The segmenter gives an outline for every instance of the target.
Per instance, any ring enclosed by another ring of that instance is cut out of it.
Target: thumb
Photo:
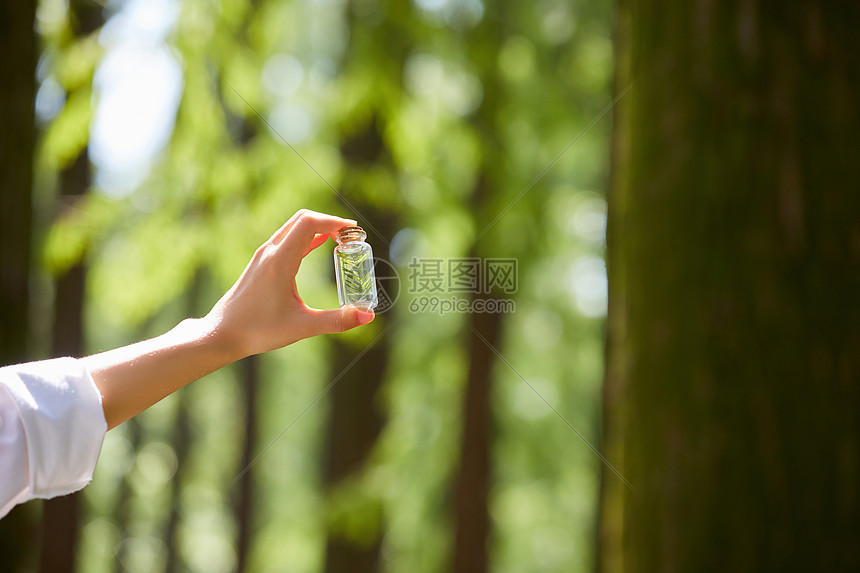
[[[313,328],[317,334],[343,332],[364,324],[371,322],[375,317],[374,311],[359,309],[354,307],[342,307],[344,308],[329,310],[315,310],[313,313]]]

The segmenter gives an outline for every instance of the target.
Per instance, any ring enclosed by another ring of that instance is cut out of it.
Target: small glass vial
[[[334,261],[339,303],[341,307],[351,306],[369,310],[375,308],[378,304],[374,262],[371,246],[365,242],[366,234],[362,228],[357,226],[348,226],[339,230],[336,237],[337,245],[334,250]]]

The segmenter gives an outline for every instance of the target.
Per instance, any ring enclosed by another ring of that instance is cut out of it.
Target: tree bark
[[[602,569],[609,571],[671,571],[857,570],[860,566],[860,359],[860,224],[860,149],[858,145],[860,86],[860,8],[851,2],[804,2],[772,7],[763,3],[650,3],[622,0],[619,7],[619,90],[634,78],[637,84],[617,109],[608,241],[610,292],[607,375],[604,399],[606,454],[640,493],[636,496],[613,475],[604,471],[601,532]]]
[[[330,390],[330,403],[325,450],[324,481],[328,490],[332,491],[360,474],[382,429],[384,420],[376,404],[377,393],[382,383],[390,352],[389,340],[384,336],[349,369],[348,373]],[[359,573],[380,571],[379,559],[383,530],[381,508],[363,505],[361,509],[364,513],[361,517],[368,524],[360,539],[352,538],[338,527],[329,531],[326,544],[325,571],[334,573],[344,571]],[[337,376],[346,369],[362,349],[335,340],[333,344],[332,376]],[[385,323],[385,315],[380,315],[374,320]]]
[[[330,493],[359,476],[383,428],[384,419],[377,406],[377,394],[382,384],[390,355],[389,337],[384,336],[368,349],[334,338],[332,344],[332,377],[347,373],[329,392],[329,412],[325,445],[323,480]],[[368,524],[361,539],[353,537],[338,524],[330,527],[326,544],[325,571],[334,573],[347,570],[355,573],[368,573],[381,570],[379,559],[383,532],[382,509],[372,503],[361,505],[362,517]],[[342,141],[341,151],[350,169],[361,169],[373,163],[388,164],[391,160],[380,133],[377,119],[372,117],[366,126]],[[374,256],[389,259],[384,241],[390,243],[397,226],[394,218],[352,194],[349,203],[358,209],[355,216],[368,218],[382,237],[376,237],[370,230],[371,240],[375,239]],[[378,314],[374,322],[380,328],[386,328],[390,315]]]
[[[492,408],[493,376],[492,369],[496,359],[491,347],[498,349],[503,318],[500,313],[471,313],[466,318],[466,344],[469,364],[461,408],[463,422],[459,461],[454,478],[454,503],[453,512],[454,540],[451,563],[453,573],[484,573],[489,570],[490,555],[489,540],[491,528],[488,497],[492,478],[492,437],[495,433]],[[507,37],[508,3],[500,2],[494,5],[495,21],[484,20],[470,36],[469,56],[482,72],[483,100],[469,120],[481,142],[482,157],[469,201],[479,231],[496,217],[494,199],[503,188],[496,162],[502,154],[498,121],[505,90],[497,72],[496,57]],[[468,257],[485,257],[494,255],[491,239],[480,234],[468,253]],[[471,294],[471,303],[478,299],[494,297],[499,293]]]
[[[241,572],[246,570],[251,548],[253,525],[254,484],[252,463],[257,441],[257,401],[259,382],[259,356],[253,355],[242,360],[239,365],[239,377],[243,392],[243,397],[245,409],[245,437],[242,451],[241,468],[251,468],[244,472],[238,483],[239,492],[235,512],[238,524],[237,557],[237,571]]]
[[[176,393],[177,402],[172,434],[172,442],[177,461],[176,468],[171,484],[170,499],[170,510],[164,530],[164,540],[166,549],[165,570],[169,572],[180,570],[184,567],[178,545],[179,527],[182,513],[181,502],[182,491],[188,469],[188,459],[192,447],[191,402],[187,385]],[[207,274],[203,269],[197,269],[186,292],[186,316],[198,316],[201,310],[200,305],[201,292],[206,281]]]
[[[241,573],[246,570],[252,547],[252,536],[254,528],[254,491],[255,487],[254,470],[251,464],[257,448],[258,435],[257,426],[258,418],[257,413],[260,378],[260,356],[252,355],[242,360],[238,366],[238,376],[244,407],[244,421],[245,429],[242,449],[240,472],[243,472],[238,484],[238,497],[234,499],[234,513],[238,528],[237,537],[237,572]],[[238,127],[237,144],[243,148],[247,148],[256,133],[249,122],[243,120]],[[251,8],[256,10],[256,2],[251,2]],[[247,28],[241,35],[247,35]]]
[[[43,504],[43,523],[41,557],[41,571],[54,573],[73,572],[76,568],[76,550],[81,518],[80,503],[80,492],[47,501]],[[55,289],[52,355],[80,357],[85,353],[83,314],[85,295],[86,262],[82,259],[55,280]],[[87,193],[91,183],[91,173],[88,151],[86,146],[68,168],[62,170],[59,180],[59,218],[75,209]],[[83,38],[97,30],[103,23],[102,6],[87,0],[73,0],[70,4],[76,38]]]
[[[459,461],[454,480],[454,543],[451,568],[456,573],[485,573],[489,568],[489,550],[490,522],[488,500],[492,476],[492,438],[495,426],[492,409],[493,375],[492,371],[496,358],[491,348],[498,348],[503,316],[499,313],[470,313],[466,318],[466,341],[469,362],[461,408],[463,422]],[[491,169],[485,165],[476,183],[471,199],[475,213],[489,213],[488,200],[493,194],[488,191]],[[493,139],[491,107],[495,100],[489,99],[477,122],[485,138]],[[471,294],[471,301],[490,298],[499,293]],[[475,245],[469,253],[469,258],[488,251]],[[490,221],[491,216],[478,217],[477,221]]]
[[[178,392],[178,402],[173,431],[173,446],[176,454],[177,462],[176,471],[172,479],[170,497],[171,501],[169,514],[165,529],[165,545],[166,549],[165,570],[169,572],[182,570],[182,562],[178,545],[179,526],[181,518],[181,497],[183,484],[186,478],[187,468],[187,461],[191,447],[191,424],[189,420],[190,400],[188,391],[183,389]]]
[[[331,377],[345,375],[330,391],[323,468],[323,480],[330,495],[359,477],[386,422],[377,404],[377,394],[383,383],[391,351],[389,336],[384,335],[369,348],[359,348],[343,339],[333,338]],[[375,110],[369,116],[344,128],[340,149],[345,164],[341,202],[351,218],[363,219],[373,227],[365,226],[376,258],[391,260],[387,248],[399,227],[397,217],[391,208],[366,199],[370,194],[357,174],[380,165],[395,174],[396,167],[383,135],[385,113]],[[410,40],[402,24],[410,19],[411,9],[407,4],[392,4],[387,7],[385,18],[370,31],[357,14],[357,2],[350,2],[348,8],[349,38],[354,50],[348,49],[343,66],[345,76],[352,72],[352,53],[375,54],[374,65],[392,85],[400,85],[403,65],[409,53]],[[326,543],[324,571],[335,573],[342,571],[368,573],[382,570],[380,554],[385,526],[383,509],[379,500],[370,498],[357,509],[349,509],[362,514],[355,516],[365,522],[359,537],[341,522],[330,521]],[[392,314],[377,314],[372,327],[386,329]],[[356,66],[366,66],[366,62],[357,62]]]
[[[128,558],[128,540],[134,536],[133,529],[135,518],[133,506],[134,502],[134,495],[128,472],[120,480],[116,497],[116,502],[113,516],[120,534],[120,541],[115,549],[115,559],[111,560],[109,570],[115,573],[124,573],[127,569],[125,565]],[[143,441],[143,429],[137,419],[133,417],[124,423],[131,452],[138,452]],[[141,329],[141,332],[146,332],[146,329]]]
[[[36,53],[36,40],[34,28],[35,2],[4,3],[0,11],[0,49],[9,56],[0,70],[0,155],[0,231],[0,339],[0,361],[5,365],[27,359],[27,340],[31,233],[32,229],[32,200],[33,158],[35,139],[34,113]]]
[[[77,541],[80,524],[80,492],[45,501],[43,505],[43,528],[41,554],[41,571],[54,573],[71,572],[75,570]],[[52,350],[52,356],[82,356],[84,352],[84,310],[86,266],[83,260],[74,265],[55,281],[54,320]],[[69,169],[64,170],[60,177],[61,193],[61,208],[60,217],[69,210],[74,209],[86,193],[90,183],[90,171],[88,155],[85,149]]]
[[[501,315],[497,313],[472,313],[467,318],[469,328],[467,332],[469,363],[468,373],[462,405],[463,425],[459,466],[455,480],[455,539],[452,570],[456,573],[485,573],[489,566],[489,550],[488,543],[490,528],[488,497],[491,479],[491,437],[493,433],[493,418],[491,408],[492,384],[492,367],[495,361],[495,355],[481,336],[496,348],[501,326]]]
[[[0,365],[24,362],[31,358],[28,349],[30,251],[31,247],[33,156],[35,141],[34,106],[37,45],[34,27],[36,2],[4,2],[0,8],[0,52],[6,56],[0,71],[0,195]],[[27,563],[34,536],[36,506],[31,505],[14,508],[0,523],[0,560],[11,572],[33,565]]]

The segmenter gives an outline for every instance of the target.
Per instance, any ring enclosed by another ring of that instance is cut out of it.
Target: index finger
[[[291,263],[295,263],[296,268],[301,260],[303,255],[317,235],[326,235],[333,236],[343,227],[355,225],[355,221],[311,211],[302,214],[295,222],[286,234],[284,239],[278,248]]]
[[[294,214],[283,226],[274,233],[270,239],[270,243],[278,245],[277,244],[281,243],[298,220],[304,217],[311,216],[315,216],[339,219],[344,222],[344,226],[355,225],[356,221],[349,219],[340,218],[306,209],[301,209]]]

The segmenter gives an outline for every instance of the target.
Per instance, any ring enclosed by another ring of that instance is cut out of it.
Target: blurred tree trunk
[[[390,352],[388,338],[384,336],[354,364],[349,365],[364,348],[335,339],[333,343],[332,377],[337,376],[349,366],[349,372],[331,389],[329,397],[330,405],[325,450],[324,482],[329,493],[359,476],[383,427],[383,418],[377,407],[377,393],[382,383]],[[358,505],[363,513],[359,518],[365,522],[361,538],[356,538],[338,524],[330,524],[326,546],[325,571],[333,573],[348,571],[356,573],[380,571],[379,558],[383,529],[381,508],[372,503]],[[375,319],[383,329],[387,320],[384,314]]]
[[[249,468],[256,450],[257,436],[257,400],[259,384],[259,356],[255,355],[244,358],[239,364],[239,378],[242,389],[245,411],[245,430],[241,461],[241,469]],[[239,493],[235,510],[238,527],[237,558],[237,571],[241,572],[245,570],[250,553],[253,528],[253,516],[254,494],[253,467],[243,474],[238,483]]]
[[[491,407],[492,383],[492,366],[495,360],[494,353],[481,337],[497,348],[501,324],[501,313],[470,313],[467,319],[469,327],[468,332],[469,367],[462,407],[463,419],[460,459],[455,488],[455,539],[453,569],[455,573],[485,573],[488,569],[488,543],[490,528],[488,497],[491,478],[491,441],[493,422]],[[476,295],[472,298],[484,297],[488,295]]]
[[[170,499],[170,510],[164,532],[164,540],[166,549],[165,570],[169,572],[181,570],[181,560],[177,543],[179,526],[182,511],[181,504],[181,495],[187,469],[187,462],[191,447],[190,400],[188,386],[177,391],[177,405],[172,434],[172,444],[176,455],[177,463],[171,484]],[[199,316],[200,296],[207,275],[203,269],[198,269],[194,274],[187,291],[186,306],[186,316]]]
[[[75,570],[77,541],[80,525],[79,492],[47,501],[43,505],[43,524],[41,558],[41,572],[71,572]],[[85,297],[85,261],[80,260],[55,280],[55,290],[52,356],[82,356],[85,350],[84,337],[83,312]],[[91,173],[88,150],[86,146],[70,165],[61,172],[59,179],[60,207],[58,218],[74,211],[89,189],[91,182]],[[86,0],[73,0],[69,5],[75,38],[83,38],[97,31],[103,23],[102,5]]]
[[[79,492],[45,501],[43,505],[43,525],[41,555],[41,572],[74,572],[77,539],[80,525]],[[86,270],[84,261],[80,261],[55,280],[54,317],[52,355],[57,357],[66,356],[80,357],[84,352],[84,333],[83,316]],[[59,217],[75,208],[86,193],[90,183],[90,171],[88,155],[85,149],[69,168],[60,174],[61,196],[61,210]]]
[[[134,504],[134,496],[130,479],[130,471],[121,478],[118,488],[114,516],[120,535],[120,541],[115,549],[115,558],[110,561],[110,570],[119,573],[127,570],[126,565],[128,558],[128,539],[134,536],[132,525],[135,519],[133,504]],[[127,438],[129,442],[129,449],[133,460],[140,447],[143,440],[143,431],[137,419],[133,417],[122,424],[126,429]],[[150,329],[142,328],[140,339],[145,339],[144,334]]]
[[[32,229],[32,201],[33,157],[35,141],[34,106],[37,51],[34,28],[35,2],[4,3],[0,13],[0,47],[5,55],[16,54],[7,58],[1,69],[0,106],[0,163],[3,167],[0,171],[0,298],[0,359],[3,365],[27,360],[27,339],[31,233]]]
[[[860,6],[846,2],[804,2],[768,9],[756,2],[729,4],[672,2],[665,6],[622,0],[619,7],[618,90],[634,76],[637,84],[617,110],[609,220],[610,299],[605,414],[606,454],[640,493],[636,497],[612,474],[604,471],[601,531],[602,568],[607,571],[855,571],[860,569],[860,307],[860,143],[860,33]]]
[[[0,69],[0,191],[0,364],[4,365],[26,361],[32,356],[28,353],[29,286],[32,222],[32,184],[35,137],[34,109],[37,42],[34,28],[36,2],[4,2],[0,8],[0,53],[4,54],[4,62]],[[24,568],[34,537],[36,505],[31,504],[16,507],[0,521],[0,560],[8,570],[17,571]]]
[[[454,543],[451,568],[454,573],[485,573],[489,568],[489,549],[490,523],[488,497],[492,474],[491,452],[494,421],[491,406],[493,383],[492,369],[496,358],[490,347],[499,348],[502,319],[501,313],[470,313],[466,318],[466,334],[469,365],[462,405],[462,432],[460,456],[454,486]],[[470,36],[469,55],[480,72],[484,99],[469,120],[481,141],[481,157],[478,174],[469,200],[471,210],[474,214],[478,239],[470,248],[469,257],[493,256],[492,238],[488,235],[481,240],[485,225],[494,220],[498,207],[496,200],[504,188],[500,180],[504,173],[497,164],[504,151],[500,148],[497,120],[504,89],[497,74],[497,55],[506,38],[506,13],[505,2],[495,4],[496,21],[484,20]],[[493,297],[498,293],[472,293],[470,302]],[[485,285],[483,276],[480,282],[482,289]]]
[[[391,351],[389,337],[384,335],[370,347],[362,347],[344,338],[332,337],[332,379],[346,371],[345,377],[331,389],[324,456],[323,479],[330,497],[341,487],[348,487],[351,481],[359,478],[384,425],[384,419],[377,405],[377,394],[383,382]],[[346,216],[358,218],[358,225],[364,225],[376,258],[390,260],[387,247],[398,228],[398,221],[391,208],[364,199],[371,194],[360,175],[372,168],[383,166],[395,177],[396,169],[382,134],[384,118],[377,110],[342,133],[341,154],[345,162],[344,195],[350,204],[342,200]],[[351,1],[348,12],[350,46],[343,67],[345,75],[352,72],[350,54],[373,54],[374,67],[390,84],[399,86],[404,62],[408,53],[408,37],[397,23],[408,19],[412,8],[406,4],[387,4],[383,21],[369,25],[356,13],[363,10]],[[351,516],[364,522],[360,536],[340,522],[329,521],[325,560],[325,572],[347,571],[358,573],[381,571],[380,553],[385,521],[380,500],[366,499],[346,511],[359,511],[361,515]],[[390,315],[378,313],[370,329],[387,329]]]
[[[369,348],[338,338],[332,338],[332,379],[346,371],[344,378],[332,388],[329,394],[330,405],[324,456],[324,482],[330,494],[359,476],[383,427],[384,420],[377,406],[377,394],[382,384],[390,354],[389,338],[385,335]],[[338,523],[330,523],[326,547],[325,571],[336,573],[342,571],[361,573],[381,570],[379,559],[383,529],[381,508],[372,499],[370,504],[357,504],[367,525],[361,539],[354,537]],[[343,156],[350,169],[360,169],[374,163],[390,163],[390,157],[378,129],[378,122],[372,118],[364,128],[346,138],[341,148]],[[389,255],[382,240],[390,242],[397,227],[395,219],[352,194],[348,197],[350,204],[356,207],[360,226],[362,217],[367,218],[382,236],[378,237],[368,228],[368,239],[373,243],[374,255],[378,258],[388,259]],[[388,315],[380,314],[375,319],[373,328],[385,329],[388,323]],[[352,363],[363,352],[357,363]]]
[[[129,557],[129,539],[135,536],[134,525],[137,517],[135,508],[136,496],[131,480],[132,472],[128,470],[119,481],[113,513],[120,540],[114,550],[115,558],[110,560],[109,570],[118,573],[126,571]],[[130,455],[130,462],[129,469],[132,469],[141,446],[144,442],[144,430],[136,417],[132,417],[121,425],[128,441],[128,451]],[[154,317],[149,317],[139,326],[131,337],[134,340],[144,340],[150,338],[153,334],[153,327]]]
[[[495,356],[489,345],[498,348],[503,316],[499,313],[469,313],[466,319],[467,327],[466,333],[469,365],[462,405],[462,417],[463,423],[459,464],[455,480],[454,514],[455,520],[455,539],[452,570],[456,573],[485,573],[489,567],[489,546],[490,522],[488,506],[488,497],[491,479],[491,457],[493,428],[494,424],[491,406],[493,379],[492,372]],[[472,198],[474,213],[489,213],[487,183],[491,176],[485,171],[479,175]],[[470,296],[472,300],[491,298],[494,294],[477,293]],[[475,257],[488,251],[474,246],[468,256]],[[478,217],[478,222],[490,221],[493,217]]]
[[[182,570],[178,544],[178,533],[181,514],[181,494],[187,468],[187,460],[190,450],[191,425],[189,421],[189,411],[190,403],[189,394],[184,388],[178,392],[178,402],[173,431],[172,445],[176,454],[177,462],[176,469],[171,484],[170,501],[170,510],[164,536],[166,549],[165,570],[169,572]]]
[[[244,423],[245,427],[243,443],[238,473],[242,474],[238,483],[238,494],[233,503],[234,516],[238,527],[237,538],[237,571],[241,573],[246,569],[251,552],[254,527],[254,469],[251,465],[257,449],[258,432],[257,427],[258,418],[257,413],[260,378],[260,355],[251,355],[238,363],[238,377],[244,408]],[[255,132],[252,123],[239,119],[235,135],[237,147],[246,148],[253,139]],[[247,26],[239,33],[245,42],[249,42]],[[249,9],[252,14],[257,8],[257,1],[251,1]],[[229,113],[229,108],[222,103],[225,113]],[[245,21],[249,23],[252,19],[250,14]]]

